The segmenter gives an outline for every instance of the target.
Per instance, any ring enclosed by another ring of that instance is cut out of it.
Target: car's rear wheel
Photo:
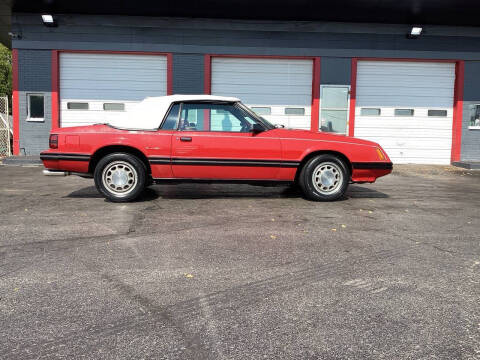
[[[327,154],[323,154],[314,157],[308,161],[302,169],[298,180],[300,187],[307,198],[316,201],[333,201],[342,197],[346,192],[350,179],[350,173],[348,168],[344,161],[335,155]]]
[[[142,193],[145,188],[146,182],[146,168],[142,161],[135,156],[127,153],[114,153],[105,156],[100,160],[95,168],[94,175],[95,184],[99,192],[112,202],[126,202],[134,200]]]

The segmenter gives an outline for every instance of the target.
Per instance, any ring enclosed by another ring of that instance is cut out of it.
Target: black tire
[[[350,172],[348,167],[342,159],[334,155],[328,154],[323,154],[311,158],[303,167],[299,176],[298,181],[300,187],[306,198],[316,201],[333,201],[342,197],[345,193],[348,187],[350,180]],[[314,179],[317,179],[315,186]]]
[[[95,168],[94,175],[94,179],[97,190],[110,201],[115,202],[128,202],[134,200],[144,191],[147,179],[147,173],[145,164],[134,155],[127,153],[113,153],[101,158]],[[114,183],[115,179],[119,183]]]

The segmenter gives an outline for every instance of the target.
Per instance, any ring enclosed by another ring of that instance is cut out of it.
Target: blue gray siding
[[[178,53],[173,55],[173,94],[202,94],[204,91],[204,56],[199,54],[180,54]]]
[[[320,69],[321,67],[321,72],[320,81],[322,85],[349,85],[351,81],[351,58],[325,57],[321,59]]]
[[[42,49],[81,49],[137,51],[159,51],[177,53],[202,54],[206,53],[315,56],[336,57],[389,57],[474,59],[480,61],[480,30],[472,28],[458,28],[429,26],[419,39],[413,40],[405,38],[409,27],[404,25],[323,23],[319,22],[292,22],[221,20],[209,19],[197,20],[184,18],[160,19],[140,17],[100,16],[58,16],[58,28],[43,27],[39,15],[15,14],[12,20],[12,30],[21,34],[23,38],[13,40],[12,44],[13,48]]]
[[[321,84],[350,84],[351,57],[419,58],[430,59],[466,59],[465,102],[462,143],[462,159],[480,159],[479,137],[480,131],[468,130],[469,115],[468,104],[480,101],[478,77],[480,73],[480,28],[428,26],[424,35],[415,40],[407,39],[405,35],[410,27],[404,25],[384,24],[357,24],[314,22],[250,21],[241,20],[162,18],[109,16],[64,15],[58,17],[58,28],[48,28],[43,26],[38,14],[14,14],[12,21],[12,31],[19,33],[22,39],[13,39],[12,46],[19,49],[19,63],[20,91],[27,92],[44,92],[50,97],[50,49],[129,51],[153,51],[173,53],[173,93],[202,93],[204,85],[204,54],[272,55],[283,56],[321,56]],[[20,97],[20,145],[28,153],[38,152],[46,146],[51,119],[50,101],[47,99],[45,123],[26,123],[26,95],[21,92]]]
[[[19,106],[19,116],[20,154],[30,155],[37,154],[41,151],[48,148],[48,138],[51,127],[51,52],[44,50],[32,50],[20,49],[18,52]],[[31,122],[27,121],[27,95],[30,93],[37,93],[44,94],[45,98],[45,117],[43,122]]]

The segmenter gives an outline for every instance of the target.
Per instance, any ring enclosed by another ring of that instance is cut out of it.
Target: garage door
[[[233,96],[239,98],[256,112],[273,123],[280,124],[294,128],[310,129],[311,123],[312,83],[313,60],[277,59],[231,58],[218,58],[212,58],[212,68],[211,91],[213,95]]]
[[[451,63],[372,61],[359,61],[357,65],[357,84],[355,118],[355,136],[375,141],[382,145],[394,163],[449,164],[451,158],[455,65]]]
[[[162,96],[167,94],[167,56],[146,55],[74,53],[60,53],[60,116],[61,126],[65,127],[107,122],[124,117],[129,107],[148,96]]]

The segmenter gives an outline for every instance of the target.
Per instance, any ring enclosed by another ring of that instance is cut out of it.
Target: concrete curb
[[[480,170],[480,162],[474,161],[462,161],[458,162],[453,162],[452,165],[463,168],[471,170]]]
[[[2,159],[1,162],[4,165],[18,166],[31,165],[42,165],[42,161],[40,159],[38,155],[36,156],[12,156]]]

